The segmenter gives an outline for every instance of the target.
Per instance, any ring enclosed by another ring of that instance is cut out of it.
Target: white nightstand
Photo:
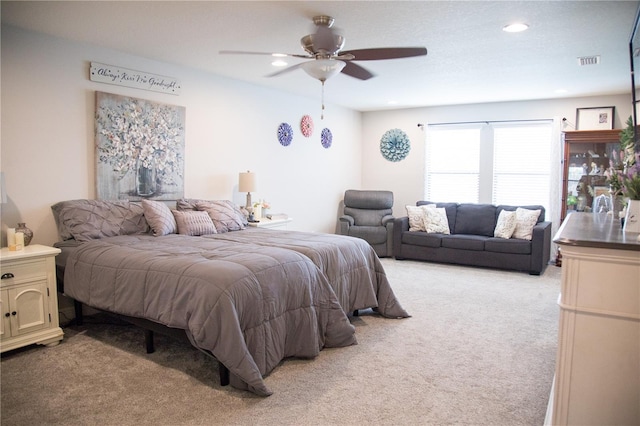
[[[249,226],[256,227],[264,228],[279,229],[287,229],[289,223],[293,221],[293,218],[279,219],[273,219],[273,220],[265,218],[261,218],[259,223],[248,223]]]
[[[1,269],[0,294],[0,353],[35,343],[50,346],[57,345],[63,337],[63,331],[59,326],[57,292],[55,270],[55,256],[60,253],[60,249],[36,244],[30,245],[19,251],[10,251],[6,248],[2,248],[0,254]]]

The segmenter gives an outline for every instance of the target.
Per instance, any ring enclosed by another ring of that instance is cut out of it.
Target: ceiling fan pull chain
[[[321,120],[325,119],[324,118],[324,111],[325,107],[324,102],[324,81],[321,81],[322,85],[321,104]]]

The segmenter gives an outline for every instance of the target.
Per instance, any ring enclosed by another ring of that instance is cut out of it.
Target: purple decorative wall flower
[[[321,143],[324,148],[328,148],[331,146],[332,142],[332,134],[330,130],[331,129],[325,128],[321,130]]]
[[[278,128],[278,139],[281,145],[286,146],[290,145],[291,141],[292,141],[293,133],[292,126],[287,123],[281,123],[279,127]]]

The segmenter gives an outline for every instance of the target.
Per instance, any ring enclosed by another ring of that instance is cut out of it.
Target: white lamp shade
[[[249,171],[245,172],[241,172],[239,175],[239,192],[254,192],[257,190],[256,175]]]
[[[316,59],[316,60],[305,62],[301,66],[306,73],[312,77],[324,82],[329,78],[341,72],[345,65],[347,64],[343,61],[332,59]]]

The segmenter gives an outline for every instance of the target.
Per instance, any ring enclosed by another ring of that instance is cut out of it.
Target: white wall
[[[295,219],[289,229],[325,232],[335,232],[337,208],[345,189],[361,186],[361,113],[333,105],[327,105],[328,114],[324,121],[320,120],[320,100],[293,96],[176,65],[153,61],[94,46],[78,44],[2,25],[1,53],[2,113],[1,168],[5,175],[8,203],[2,206],[2,246],[6,246],[5,229],[24,221],[34,232],[34,243],[51,244],[58,240],[50,206],[58,201],[81,198],[95,198],[95,164],[94,131],[95,91],[101,91],[157,101],[186,107],[185,174],[185,197],[213,199],[230,199],[243,206],[246,194],[237,192],[238,173],[249,169],[257,174],[259,187],[252,199],[264,198],[272,204],[272,212],[285,212]],[[178,96],[89,81],[89,64],[93,61],[180,79],[183,92]],[[286,148],[280,145],[275,134],[281,122],[291,123],[295,133],[292,144]],[[299,131],[300,118],[306,114],[312,115],[316,129],[311,138],[304,138]],[[320,130],[329,127],[333,134],[333,146],[327,150],[320,145]]]
[[[558,130],[575,130],[576,108],[615,106],[614,117],[614,128],[626,127],[625,122],[632,112],[631,94],[625,95],[534,101],[511,102],[407,109],[364,113],[362,123],[362,175],[363,189],[386,189],[394,192],[394,213],[396,217],[406,215],[405,205],[409,204],[414,205],[416,201],[424,199],[424,151],[425,131],[418,127],[418,123],[426,125],[430,123],[450,123],[470,121],[528,120],[533,119],[556,119],[562,124],[562,118],[566,118],[565,126]],[[411,141],[411,150],[408,156],[402,161],[394,163],[384,159],[380,153],[379,146],[382,135],[391,128],[398,128],[406,132]],[[555,183],[558,192],[561,186],[560,174],[561,160],[560,140],[555,144],[553,156],[557,162],[558,179]],[[554,231],[559,225],[559,210],[546,220],[554,221]]]
[[[35,233],[34,243],[51,244],[58,239],[49,206],[61,200],[95,197],[94,117],[95,90],[186,106],[185,197],[231,199],[239,205],[244,204],[246,194],[237,192],[238,172],[250,169],[259,175],[259,191],[252,197],[270,200],[274,212],[285,212],[294,218],[291,229],[334,233],[339,203],[346,188],[387,189],[395,193],[395,216],[405,215],[404,206],[423,198],[424,132],[416,124],[447,122],[566,118],[572,131],[577,107],[615,106],[615,128],[622,128],[631,111],[630,95],[538,101],[449,106],[360,113],[333,105],[326,106],[331,112],[323,122],[319,116],[319,99],[298,97],[171,64],[163,63],[93,46],[76,44],[3,25],[1,42],[2,124],[1,168],[5,175],[9,202],[2,206],[2,229],[24,221]],[[87,78],[90,61],[95,61],[177,78],[182,82],[182,95],[176,96],[92,82]],[[390,128],[400,128],[408,134],[413,144],[406,160],[396,163],[385,160],[378,149],[381,136]],[[275,131],[281,122],[291,123],[296,133],[292,144],[285,148],[278,144]],[[309,113],[315,120],[315,132],[311,139],[303,138],[298,129],[300,118]],[[321,127],[330,127],[334,136],[331,149],[321,148],[319,137]],[[2,246],[6,245],[3,231]]]

